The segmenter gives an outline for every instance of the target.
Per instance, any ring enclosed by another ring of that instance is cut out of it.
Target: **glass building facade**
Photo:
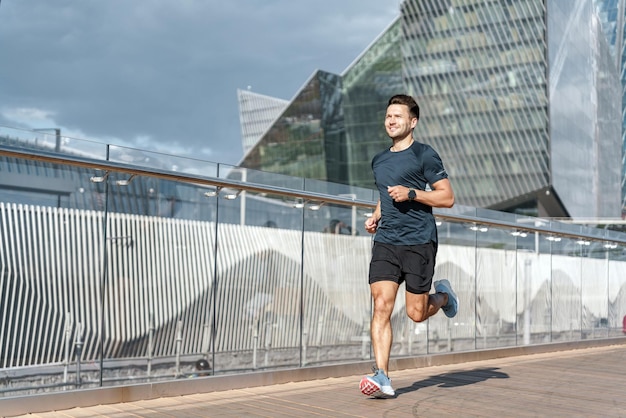
[[[385,131],[383,123],[386,104],[389,97],[403,90],[402,69],[402,50],[398,47],[402,41],[402,21],[398,18],[343,74],[343,90],[342,94],[345,117],[346,135],[346,155],[348,167],[347,174],[350,183],[362,187],[374,187],[373,178],[370,165],[372,157],[390,143]],[[332,181],[341,181],[340,178]]]
[[[519,10],[498,2],[406,2],[403,11],[406,29],[405,55],[406,81],[409,92],[421,103],[425,103],[419,129],[415,130],[417,139],[433,145],[440,153],[454,182],[454,186],[459,199],[480,207],[505,206],[522,195],[526,200],[533,192],[549,186],[549,163],[547,109],[545,74],[544,17],[536,1],[535,8]]]
[[[372,156],[390,144],[383,127],[384,110],[390,95],[405,92],[411,94],[422,104],[421,118],[415,133],[417,140],[430,144],[440,153],[453,182],[458,202],[467,205],[544,216],[584,218],[595,217],[616,217],[620,216],[621,108],[618,72],[592,0],[578,0],[566,5],[556,1],[525,0],[491,1],[460,0],[436,1],[408,0],[402,3],[399,17],[335,80],[336,94],[319,92],[317,73],[253,150],[243,159],[242,166],[292,175],[312,175],[319,179],[373,188],[370,165]],[[332,132],[322,128],[316,131],[317,150],[310,155],[304,148],[299,130],[306,113],[301,111],[303,96],[312,95],[311,89],[318,88],[319,114],[325,111],[336,116]],[[258,158],[270,148],[286,148],[299,156],[280,164],[280,158]],[[301,171],[312,164],[320,164],[313,170]]]
[[[343,177],[343,165],[339,165],[336,161],[343,161],[341,151],[336,148],[342,144],[345,133],[341,103],[341,77],[327,72],[318,71],[308,80],[295,98],[255,145],[246,155],[241,165],[247,168],[261,168],[266,171],[294,176],[324,180],[330,177]]]
[[[567,208],[576,208],[576,215],[582,217],[618,217],[621,213],[620,206],[620,190],[621,140],[620,125],[621,101],[618,75],[592,1],[578,0],[569,4],[553,1],[547,3],[548,22],[549,82],[549,101],[552,183]]]
[[[626,67],[626,56],[624,52],[626,33],[624,29],[624,25],[626,16],[626,0],[594,0],[605,37],[608,42],[611,56],[614,61],[620,75],[620,87],[622,116],[621,123],[622,151],[622,166],[621,177],[622,217],[626,216],[626,111],[626,72],[624,71]]]
[[[252,92],[248,90],[244,90],[238,89],[237,94],[240,113],[240,119],[242,134],[242,142],[244,154],[248,152],[257,142],[274,121],[285,109],[289,103],[288,101]]]

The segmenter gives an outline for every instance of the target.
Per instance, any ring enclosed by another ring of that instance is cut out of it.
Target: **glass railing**
[[[372,190],[263,172],[204,161],[73,139],[41,138],[45,133],[1,128],[0,133],[0,367],[0,397],[186,378],[372,360],[369,332],[371,303],[367,277],[372,238],[362,225],[378,198]],[[626,235],[616,232],[456,205],[452,210],[436,210],[440,241],[435,278],[448,278],[460,299],[460,311],[453,320],[439,314],[423,324],[408,320],[400,292],[393,315],[393,357],[606,338],[622,335],[622,320],[626,312]]]

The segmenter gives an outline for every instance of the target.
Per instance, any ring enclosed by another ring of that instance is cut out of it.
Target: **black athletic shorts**
[[[430,243],[410,246],[383,244],[385,243],[374,242],[369,272],[369,283],[387,280],[400,284],[406,281],[406,290],[411,293],[420,294],[429,292],[431,288],[434,273],[437,248],[437,244],[431,241]]]

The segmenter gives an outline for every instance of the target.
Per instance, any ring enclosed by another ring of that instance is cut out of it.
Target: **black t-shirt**
[[[426,186],[449,177],[438,154],[431,146],[415,141],[410,147],[403,151],[393,152],[388,149],[377,154],[372,161],[372,168],[375,180],[380,196],[382,217],[379,222],[374,240],[378,242],[396,245],[413,245],[424,244],[432,241],[437,242],[437,233],[435,221],[431,207],[416,201],[394,202],[386,191],[388,186],[400,185],[419,190],[425,190]]]

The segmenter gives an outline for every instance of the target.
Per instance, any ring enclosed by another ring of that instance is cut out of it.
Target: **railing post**
[[[258,315],[256,315],[253,324],[253,354],[252,365],[254,370],[258,369],[257,368],[257,359],[258,341],[259,337],[258,333],[259,321]]]
[[[75,350],[76,360],[76,384],[79,388],[82,384],[81,373],[81,362],[83,343],[82,337],[83,327],[79,321],[77,324],[77,330],[75,346],[76,346]]]
[[[72,323],[72,319],[69,312],[67,312],[66,315],[65,338],[65,344],[64,365],[63,382],[67,384],[68,378],[69,360],[69,356],[71,340]]]
[[[151,312],[149,316],[148,333],[148,342],[147,365],[147,376],[150,377],[151,373],[151,369],[153,357],[153,347],[154,325],[154,316]]]
[[[271,350],[272,344],[272,337],[273,323],[274,322],[270,321],[265,323],[265,349],[264,366],[267,367],[269,363],[269,354]]]
[[[202,351],[205,359],[209,359],[210,357],[211,345],[211,324],[209,323],[205,323],[203,327],[203,334]]]
[[[308,336],[308,332],[304,328],[302,335],[302,365],[303,367],[307,365],[307,346],[308,340],[307,342]]]
[[[182,344],[182,320],[179,320],[177,324],[176,336],[176,356],[175,377],[178,377],[177,378],[181,376],[180,359]]]
[[[523,294],[524,300],[524,313],[523,320],[524,318],[523,331],[523,341],[524,345],[530,345],[530,335],[531,317],[530,313],[531,307],[531,303],[530,297],[531,291],[530,287],[531,269],[531,259],[524,260],[524,276],[523,274],[524,286]]]
[[[324,315],[319,315],[318,319],[317,330],[317,339],[316,343],[317,347],[316,359],[319,363],[321,356],[322,334],[323,334],[325,319]]]

